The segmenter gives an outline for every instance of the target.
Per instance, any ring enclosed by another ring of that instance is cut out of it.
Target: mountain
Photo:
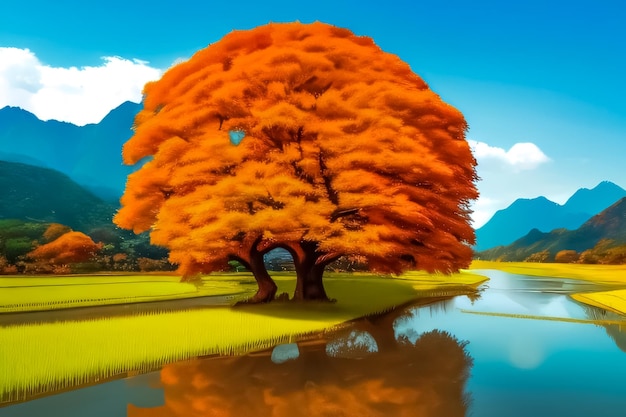
[[[117,201],[123,192],[127,175],[134,171],[133,167],[123,166],[121,158],[121,147],[131,136],[134,117],[142,108],[142,104],[126,102],[110,112],[100,123],[78,126],[69,123],[54,121],[42,121],[30,112],[14,107],[5,107],[0,110],[0,160],[24,163],[54,169],[63,173],[108,201]]]
[[[622,198],[614,204],[591,218],[575,230],[557,229],[547,233],[534,229],[525,236],[506,246],[501,246],[477,253],[478,258],[491,260],[500,259],[506,261],[522,261],[532,254],[546,250],[550,252],[551,260],[560,250],[574,250],[578,252],[593,248],[600,240],[605,239],[613,240],[615,244],[626,244],[626,198]]]
[[[0,215],[0,219],[13,219],[26,220],[45,223],[54,222],[70,226],[74,229],[85,232],[104,225],[110,225],[115,208],[90,192],[81,187],[67,176],[55,170],[18,163],[0,161]]]
[[[603,181],[591,190],[584,188],[578,190],[562,206],[543,197],[531,199],[518,199],[505,209],[499,211],[483,226],[476,230],[477,243],[474,249],[479,252],[498,246],[510,244],[533,229],[543,232],[548,232],[555,229],[563,228],[572,230],[578,228],[587,220],[626,195],[626,190],[608,181]]]
[[[592,189],[582,188],[576,191],[566,202],[564,206],[569,212],[590,213],[594,215],[599,213],[617,201],[626,196],[626,190],[609,181],[603,181]]]
[[[558,228],[565,228],[576,229],[593,214],[587,213],[571,213],[565,210],[564,207],[543,197],[539,197],[532,199],[518,199],[505,209],[497,211],[491,219],[483,226],[476,230],[477,243],[475,247],[476,252],[497,246],[509,244],[528,233],[532,229],[538,229],[542,231],[548,231]]]

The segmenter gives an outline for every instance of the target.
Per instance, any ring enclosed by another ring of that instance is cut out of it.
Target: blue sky
[[[530,198],[542,195],[561,203],[579,187],[589,188],[606,179],[626,188],[626,99],[626,6],[623,1],[593,0],[507,2],[503,1],[319,1],[315,2],[269,1],[119,1],[95,2],[31,0],[0,3],[0,107],[11,105],[27,108],[42,118],[64,119],[80,124],[98,121],[106,112],[126,99],[138,100],[142,83],[158,76],[178,59],[184,59],[235,29],[247,29],[273,21],[321,21],[349,28],[357,34],[371,36],[382,49],[399,55],[447,101],[463,111],[470,126],[468,136],[476,150],[479,167],[481,197],[475,206],[478,227],[497,209],[503,208],[519,197]]]

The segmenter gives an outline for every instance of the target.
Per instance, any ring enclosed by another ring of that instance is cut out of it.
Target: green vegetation
[[[42,237],[49,224],[36,223],[10,219],[4,219],[0,221],[0,257],[4,257],[8,263],[15,263],[18,258],[24,255],[33,249],[33,242]]]
[[[0,161],[0,190],[7,190],[0,194],[0,218],[27,220],[38,223],[59,223],[67,225],[75,230],[89,230],[97,226],[110,224],[115,207],[103,201],[82,187],[65,175],[56,170],[13,162]]]
[[[0,312],[18,312],[59,309],[65,308],[166,300],[213,295],[232,295],[243,294],[246,290],[239,281],[233,280],[233,276],[218,276],[195,284],[179,282],[181,278],[171,275],[102,275],[96,276],[48,277],[0,277]]]
[[[396,280],[364,274],[330,274],[326,278],[329,296],[338,300],[334,303],[315,302],[299,303],[273,303],[266,305],[247,305],[236,308],[226,306],[153,313],[79,321],[68,321],[5,326],[0,328],[0,357],[2,361],[2,372],[0,376],[0,401],[16,401],[36,392],[55,390],[117,375],[132,371],[153,369],[170,362],[198,356],[220,354],[239,354],[268,347],[337,326],[347,321],[363,316],[392,309],[420,297],[437,297],[473,293],[478,285],[487,279],[479,275],[464,273],[447,276],[429,276],[417,273],[409,273]],[[234,286],[235,282],[243,287],[254,282],[249,274],[232,275],[218,278],[210,277],[211,282]],[[293,292],[295,285],[294,275],[285,273],[273,276],[279,287],[279,292]],[[129,277],[81,277],[96,282],[101,279],[125,280]],[[164,277],[159,277],[160,284],[168,282]]]
[[[22,276],[8,277],[0,277],[0,312],[21,312],[104,305],[167,300],[196,297],[222,295],[232,295],[241,298],[254,292],[255,281],[249,273],[240,274],[214,274],[203,277],[195,283],[179,282],[180,278],[174,275],[84,275],[45,277],[39,276],[26,277]],[[464,285],[472,285],[485,279],[483,277],[468,273],[456,274],[451,277],[440,275],[431,275],[424,272],[409,272],[396,278],[410,284],[413,289],[423,291],[454,289]],[[359,281],[355,285],[372,282],[373,274],[330,273],[329,276],[349,282]],[[274,278],[282,281],[282,289],[292,291],[291,284],[293,273],[284,273],[274,272]]]
[[[89,260],[79,261],[75,259],[60,263],[34,259],[28,254],[42,245],[50,243],[73,230],[68,226],[56,223],[10,219],[1,219],[0,224],[0,275],[24,274],[29,275],[52,274],[81,274],[103,271],[132,272],[171,271],[175,267],[167,262],[168,253],[166,249],[150,245],[148,233],[137,235],[131,232],[117,229],[112,225],[104,225],[91,229],[82,230],[100,247]]]

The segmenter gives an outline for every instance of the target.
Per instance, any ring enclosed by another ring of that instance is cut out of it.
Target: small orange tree
[[[63,234],[59,237],[52,241],[43,245],[39,246],[27,254],[27,257],[40,261],[47,261],[52,264],[60,265],[88,261],[103,247],[102,243],[96,243],[88,236],[81,232],[71,231]]]
[[[151,156],[151,160],[130,176],[115,223],[136,232],[150,230],[152,243],[170,248],[170,258],[185,276],[225,268],[229,260],[238,260],[254,273],[260,289],[252,301],[270,301],[277,288],[263,266],[263,253],[280,246],[292,253],[297,273],[296,299],[327,299],[321,278],[326,265],[344,255],[363,258],[372,270],[397,273],[410,268],[450,273],[470,264],[474,234],[469,222],[469,202],[477,197],[475,163],[465,136],[467,125],[461,113],[445,103],[397,56],[381,51],[370,38],[356,36],[349,31],[321,23],[307,24],[270,24],[248,31],[235,31],[166,72],[160,80],[146,84],[144,108],[135,118],[135,135],[124,145],[123,159],[129,165]]]
[[[64,234],[73,230],[70,227],[62,224],[56,223],[52,223],[47,228],[43,235],[45,242],[50,242],[58,238]]]
[[[580,256],[579,253],[574,250],[560,250],[555,256],[555,262],[560,263],[573,263],[577,262]]]

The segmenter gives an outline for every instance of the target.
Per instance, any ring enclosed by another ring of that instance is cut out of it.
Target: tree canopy
[[[86,261],[95,256],[97,252],[103,248],[103,243],[96,243],[88,236],[81,232],[73,231],[68,231],[51,241],[35,248],[35,249],[27,254],[27,256],[36,260],[45,261],[58,265]],[[61,225],[53,224],[47,230],[47,232],[54,233],[59,229]]]
[[[150,157],[137,172],[129,176],[121,208],[114,220],[119,226],[139,232],[150,230],[152,243],[170,248],[170,258],[185,276],[226,268],[228,260],[238,260],[253,271],[261,288],[256,300],[273,298],[275,289],[263,265],[263,254],[276,247],[286,248],[293,256],[298,278],[295,298],[327,298],[321,281],[324,267],[341,256],[361,258],[372,270],[397,273],[410,268],[449,273],[469,265],[475,235],[470,223],[468,202],[477,197],[475,162],[465,137],[467,125],[460,111],[442,101],[398,56],[384,52],[370,39],[327,24],[268,24],[248,31],[235,31],[167,71],[160,80],[145,85],[144,109],[135,117],[134,134],[122,149],[126,164],[135,164]]]

